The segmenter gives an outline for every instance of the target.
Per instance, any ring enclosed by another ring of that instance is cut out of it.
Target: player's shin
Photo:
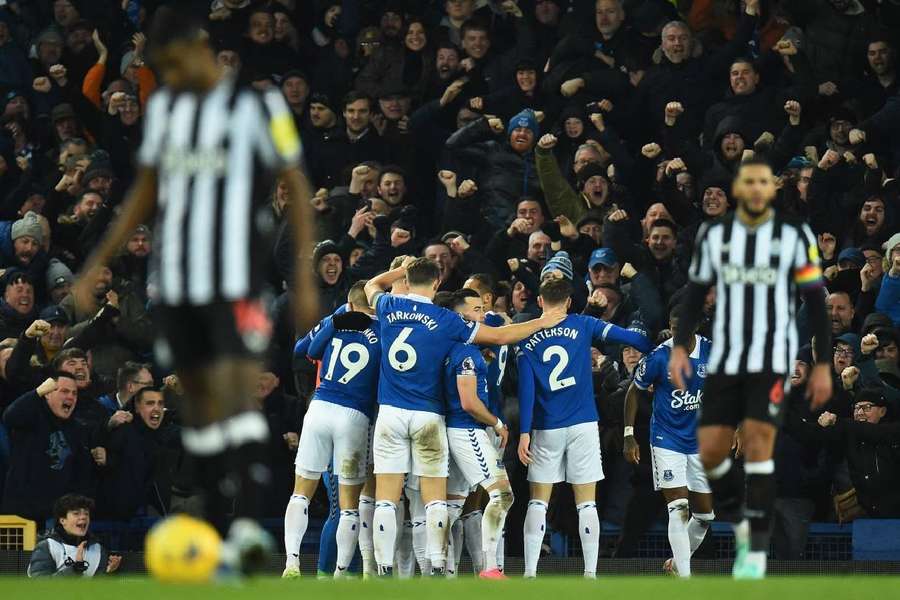
[[[727,457],[715,467],[706,469],[707,477],[715,499],[719,519],[733,524],[741,521],[742,515],[740,510],[742,496],[741,492],[742,484],[740,480],[738,471],[734,466],[731,458]]]
[[[428,556],[431,562],[433,574],[438,574],[443,572],[446,566],[447,539],[449,528],[447,501],[439,500],[427,503],[425,507],[426,535],[426,547]]]
[[[373,519],[373,537],[375,558],[378,568],[379,575],[388,575],[392,573],[393,569],[396,538],[397,533],[396,506],[392,501],[377,501]]]
[[[461,518],[464,542],[468,553],[472,560],[474,573],[480,573],[484,568],[484,562],[482,556],[482,548],[483,544],[482,535],[482,527],[481,525],[483,514],[479,509],[466,514]]]
[[[688,524],[687,530],[690,541],[690,550],[692,555],[702,543],[709,530],[711,524],[715,519],[715,514],[711,512],[709,513],[694,513],[691,518]]]
[[[668,503],[668,538],[673,555],[673,559],[679,577],[690,577],[691,542],[688,532],[688,523],[690,514],[689,503],[686,498],[679,498]]]
[[[337,558],[335,571],[334,573],[335,577],[341,577],[345,575],[355,552],[358,540],[360,527],[359,528],[360,519],[358,510],[341,510],[336,536],[337,550]]]
[[[360,529],[358,542],[363,565],[363,574],[370,576],[376,574],[376,566],[374,554],[373,529],[373,520],[375,508],[375,499],[369,496],[360,496],[359,506]]]
[[[500,568],[498,564],[498,544],[502,538],[506,517],[513,502],[513,495],[510,489],[496,489],[489,492],[489,500],[484,510],[481,521],[481,549],[484,563],[482,570],[490,570]]]
[[[736,563],[741,562],[749,549],[749,525],[741,512],[742,486],[737,469],[734,466],[731,458],[726,457],[722,462],[711,468],[706,469],[707,477],[716,503],[718,519],[731,523],[735,534]]]
[[[210,521],[223,535],[227,533],[230,522],[235,516],[255,519],[260,515],[262,501],[271,482],[271,473],[266,462],[268,437],[268,424],[261,412],[246,411],[204,427],[185,427],[182,431],[182,440],[186,452],[194,457],[199,480],[205,495],[205,511]]]
[[[396,556],[398,575],[400,579],[409,579],[414,576],[416,560],[413,549],[412,542],[412,534],[413,524],[408,515],[403,521],[398,538]]]
[[[547,504],[539,500],[531,500],[528,505],[524,526],[525,577],[536,577],[537,567],[546,528],[546,520]]]
[[[765,569],[765,560],[769,547],[772,514],[776,491],[776,486],[774,474],[774,461],[770,459],[765,461],[745,463],[746,487],[744,514],[750,525],[750,553],[747,559],[760,563],[764,573]]]
[[[293,494],[290,499],[285,513],[284,524],[285,529],[284,540],[287,558],[286,568],[299,568],[299,553],[303,538],[308,526],[308,512],[309,500],[305,495]]]
[[[464,500],[453,499],[447,501],[449,529],[446,569],[448,577],[455,577],[457,574],[457,569],[461,555],[463,542],[463,525],[460,518],[463,508]]]
[[[599,544],[600,524],[595,502],[586,502],[576,505],[579,519],[579,532],[584,559],[584,576],[588,578],[592,578],[596,576],[596,571],[599,552]]]

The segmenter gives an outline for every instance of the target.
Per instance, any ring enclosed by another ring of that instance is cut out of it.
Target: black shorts
[[[161,366],[175,370],[199,368],[223,359],[260,359],[268,349],[272,333],[272,326],[260,299],[246,299],[233,302],[223,302],[197,306],[155,306],[155,321],[158,330],[155,351],[157,361]]]
[[[776,426],[780,426],[790,382],[786,375],[771,373],[752,373],[754,374],[733,375],[711,374],[705,379],[699,426],[714,425],[724,425],[736,428],[745,418],[749,418],[770,423]]]

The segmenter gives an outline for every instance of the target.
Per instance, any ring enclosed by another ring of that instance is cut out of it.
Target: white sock
[[[542,544],[545,536],[547,503],[537,500],[531,500],[528,505],[524,526],[525,577],[535,577]]]
[[[430,502],[425,506],[426,536],[426,550],[433,569],[444,569],[446,565],[446,545],[449,532],[449,521],[448,510],[446,501],[439,500]]]
[[[600,524],[595,502],[585,502],[576,505],[579,519],[579,532],[584,559],[584,576],[590,578],[595,577],[597,567],[599,551]]]
[[[412,522],[405,518],[402,526],[400,535],[398,537],[397,554],[396,558],[399,578],[404,579],[410,579],[415,573],[415,566],[416,562],[412,544]]]
[[[673,555],[673,561],[679,577],[690,577],[691,542],[688,534],[689,506],[687,498],[673,500],[667,504],[668,514],[668,538]]]
[[[473,571],[477,574],[484,570],[483,546],[482,533],[482,523],[483,513],[479,509],[468,513],[461,518],[464,532],[463,536],[466,549],[472,561],[473,567]]]
[[[284,525],[285,529],[284,540],[287,557],[286,567],[299,568],[299,553],[303,538],[308,526],[308,512],[309,500],[305,495],[293,494],[290,499],[285,512]]]
[[[494,490],[489,493],[489,500],[485,508],[481,523],[481,529],[482,555],[484,559],[483,569],[488,570],[498,568],[498,544],[500,543],[507,513],[513,502],[512,491]]]
[[[497,545],[496,560],[497,567],[503,572],[505,568],[505,530],[501,530]]]
[[[395,538],[395,561],[397,553],[400,551],[400,547],[403,529],[403,523],[405,519],[405,505],[401,497],[401,501],[396,506],[395,514],[397,534]]]
[[[690,539],[690,549],[692,555],[702,543],[710,527],[711,522],[715,519],[715,515],[712,511],[711,513],[697,513],[693,514],[687,528],[688,535]]]
[[[420,572],[423,576],[431,573],[431,565],[426,552],[426,540],[425,511],[419,491],[411,488],[406,488],[405,492],[409,501],[409,507],[412,523],[412,545],[415,557],[419,566]]]
[[[742,546],[749,549],[750,528],[748,519],[743,519],[743,520],[732,525],[735,537],[735,542],[736,546]]]
[[[336,533],[337,558],[336,563],[335,577],[343,576],[346,572],[354,556],[359,536],[359,527],[360,519],[358,510],[341,510],[340,516]]]
[[[458,566],[462,551],[463,541],[463,525],[460,518],[463,508],[464,501],[460,500],[448,500],[447,504],[449,529],[447,553],[446,573],[448,577],[456,577]]]
[[[367,496],[360,496],[359,506],[360,529],[358,543],[362,560],[363,574],[372,575],[376,573],[376,565],[374,557],[373,528],[373,519],[375,507],[375,502],[374,498]]]
[[[377,501],[373,518],[373,535],[375,559],[380,573],[384,573],[386,569],[393,569],[396,538],[397,534],[396,505],[389,501]]]
[[[413,522],[412,535],[412,544],[415,557],[422,575],[428,575],[431,571],[431,564],[426,551],[426,530],[424,517],[420,518],[416,518]]]

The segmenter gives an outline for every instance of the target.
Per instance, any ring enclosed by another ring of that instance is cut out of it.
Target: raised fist
[[[781,38],[774,47],[775,51],[782,56],[792,56],[797,54],[798,50],[793,41],[787,39]]]
[[[684,108],[680,102],[670,102],[666,104],[665,111],[665,123],[670,126],[674,125],[678,117],[684,112]]]
[[[851,144],[856,145],[862,143],[866,141],[866,132],[862,130],[854,128],[849,133],[848,137]]]
[[[459,185],[458,192],[458,196],[461,198],[466,198],[471,196],[477,192],[478,190],[477,184],[471,179],[466,179]]]
[[[626,211],[622,209],[617,209],[612,211],[607,218],[611,222],[620,222],[625,220],[629,217]]]
[[[829,169],[835,165],[840,161],[841,157],[839,153],[832,149],[828,149],[822,157],[818,164],[818,167],[823,170]]]
[[[863,337],[861,341],[861,350],[862,354],[868,355],[872,352],[877,348],[879,344],[879,340],[875,334],[870,333]]]
[[[25,332],[26,337],[34,339],[35,338],[40,339],[50,331],[51,327],[50,323],[43,320],[36,320],[29,326]]]
[[[653,142],[654,143],[645,144],[641,149],[641,154],[647,158],[652,160],[661,154],[662,150],[661,146],[657,143]]]
[[[842,386],[846,390],[852,389],[860,374],[859,368],[851,366],[844,369],[841,373]]]
[[[571,97],[578,93],[582,89],[585,84],[584,79],[576,78],[565,81],[561,86],[560,89],[561,94],[565,97]]]
[[[547,133],[543,135],[538,142],[538,147],[542,149],[551,149],[556,146],[557,142],[557,137],[552,134]]]

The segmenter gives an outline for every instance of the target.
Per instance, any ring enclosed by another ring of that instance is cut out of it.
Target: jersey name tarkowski
[[[381,360],[378,390],[378,403],[405,409],[444,414],[442,374],[445,359],[455,343],[472,343],[477,332],[478,324],[465,321],[458,314],[434,305],[426,298],[414,295],[400,296],[380,294],[375,301],[377,315],[381,325]]]

